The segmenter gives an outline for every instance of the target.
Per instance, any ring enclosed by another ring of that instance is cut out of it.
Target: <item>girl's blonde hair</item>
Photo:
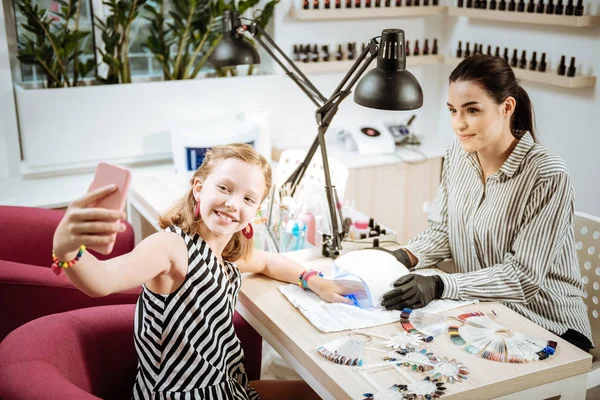
[[[265,181],[265,186],[261,202],[267,197],[272,183],[272,175],[271,168],[266,159],[254,150],[250,145],[237,143],[226,145],[216,146],[207,152],[201,165],[194,174],[189,183],[193,186],[194,179],[199,178],[203,183],[218,164],[227,159],[234,158],[259,167],[263,173]],[[198,233],[201,220],[194,218],[194,210],[196,203],[191,187],[190,190],[167,211],[159,219],[159,225],[163,229],[175,224],[185,232],[191,234]],[[223,251],[222,256],[224,260],[234,262],[240,259],[246,259],[252,254],[253,241],[245,238],[241,231],[235,232]]]

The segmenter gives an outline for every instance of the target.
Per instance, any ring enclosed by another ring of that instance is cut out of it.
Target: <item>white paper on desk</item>
[[[400,311],[392,311],[373,309],[365,310],[355,306],[338,303],[329,303],[322,300],[312,292],[304,290],[293,284],[279,286],[280,292],[318,329],[326,333],[377,326],[399,321],[400,317]],[[438,313],[470,304],[476,303],[478,301],[434,300],[427,306],[421,309],[426,312]]]

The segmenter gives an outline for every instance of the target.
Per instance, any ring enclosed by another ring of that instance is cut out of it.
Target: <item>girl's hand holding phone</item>
[[[60,260],[70,260],[75,257],[80,246],[84,244],[87,248],[103,252],[108,248],[112,249],[117,233],[125,231],[126,226],[119,221],[125,219],[125,214],[121,209],[117,210],[96,207],[92,206],[117,191],[117,185],[113,184],[101,187],[89,192],[69,205],[65,215],[56,229],[53,240],[53,251]]]

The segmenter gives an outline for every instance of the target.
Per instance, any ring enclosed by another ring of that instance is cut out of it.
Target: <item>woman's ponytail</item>
[[[511,119],[511,129],[515,136],[522,136],[528,130],[532,137],[537,142],[534,130],[534,113],[530,98],[525,90],[519,85],[517,84],[515,98],[516,102],[516,107]]]

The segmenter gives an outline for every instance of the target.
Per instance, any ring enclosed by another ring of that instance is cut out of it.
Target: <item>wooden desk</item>
[[[504,323],[516,331],[558,341],[558,349],[555,355],[544,361],[527,364],[507,364],[490,361],[467,353],[452,343],[447,335],[441,335],[425,346],[437,355],[457,359],[469,368],[470,374],[468,380],[455,384],[448,384],[444,399],[485,399],[489,398],[516,399],[543,399],[562,394],[561,399],[585,399],[586,373],[591,370],[592,357],[499,303],[482,303],[444,313],[451,316],[474,309],[487,312],[493,309]],[[259,275],[246,274],[239,296],[237,310],[319,395],[326,399],[361,399],[363,393],[376,391],[353,368],[334,364],[317,355],[316,348],[329,341],[347,334],[343,332],[324,334],[310,324],[285,298],[277,288],[282,284]],[[129,219],[139,229],[141,219],[146,219],[152,226],[156,226],[157,217],[188,189],[186,179],[175,179],[171,176],[155,176],[134,179],[129,196]],[[311,252],[296,252],[290,256],[307,267],[329,271],[333,260],[315,257]],[[405,378],[397,372],[391,369],[369,375],[383,388],[395,383],[407,383]],[[401,330],[400,324],[395,323],[384,326],[371,328],[362,331],[386,335]],[[365,362],[381,361],[381,354],[366,351]]]

